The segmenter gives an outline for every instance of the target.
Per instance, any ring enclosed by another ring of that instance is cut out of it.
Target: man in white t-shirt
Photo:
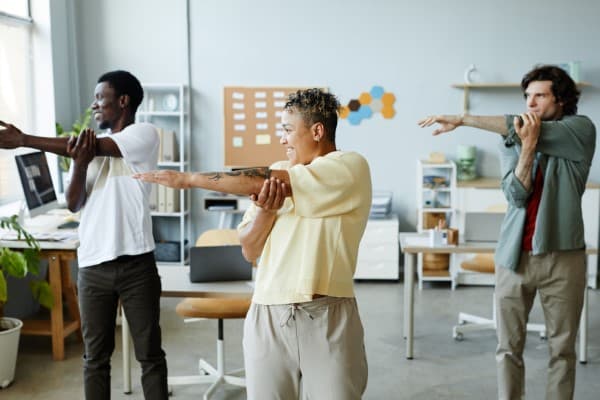
[[[84,358],[84,390],[86,399],[110,399],[110,358],[114,348],[115,324],[118,301],[122,305],[131,329],[136,357],[142,366],[142,383],[145,399],[164,399],[168,398],[166,358],[161,346],[161,332],[159,324],[161,284],[153,254],[154,244],[148,200],[150,185],[131,178],[133,174],[155,170],[157,165],[159,141],[158,132],[152,124],[135,122],[135,113],[143,98],[143,90],[137,78],[125,71],[112,71],[103,75],[98,79],[91,108],[98,127],[108,133],[96,136],[93,130],[87,128],[76,138],[52,138],[27,135],[11,125],[0,122],[5,129],[0,132],[0,148],[30,147],[72,158],[70,183],[66,193],[67,205],[72,212],[81,211],[79,230],[80,246],[78,250],[78,291],[85,351]]]
[[[291,94],[282,114],[283,135],[279,142],[285,147],[288,160],[276,163],[269,168],[256,168],[232,172],[184,173],[173,171],[157,171],[134,176],[144,180],[178,188],[197,187],[229,193],[250,195],[255,204],[246,212],[239,228],[243,254],[249,261],[260,259],[253,300],[244,325],[244,352],[248,399],[298,399],[300,384],[306,397],[312,399],[349,400],[360,399],[366,387],[367,369],[363,330],[354,296],[353,280],[359,243],[366,225],[371,205],[371,181],[369,167],[365,159],[357,153],[338,151],[334,142],[339,104],[335,96],[317,89],[310,89]]]

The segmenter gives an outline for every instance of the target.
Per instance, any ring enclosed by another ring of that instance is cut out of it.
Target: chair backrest
[[[200,247],[205,246],[234,245],[239,245],[240,243],[238,233],[236,229],[212,229],[204,232],[199,236],[196,242],[196,246]]]

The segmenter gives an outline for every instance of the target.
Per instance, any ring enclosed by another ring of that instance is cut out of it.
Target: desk
[[[159,266],[158,269],[161,279],[162,289],[161,296],[166,297],[177,297],[181,298],[192,297],[251,297],[253,290],[253,281],[247,281],[219,282],[209,283],[192,283],[189,279],[189,267],[183,266]],[[126,394],[131,393],[131,364],[130,331],[124,314],[122,321],[123,369],[123,389]]]
[[[75,331],[81,340],[81,323],[75,284],[71,281],[70,262],[76,258],[76,250],[79,245],[78,240],[66,241],[39,242],[41,249],[41,257],[49,260],[48,275],[48,280],[53,294],[54,304],[50,312],[50,320],[26,320],[21,331],[23,335],[35,335],[52,336],[52,352],[54,360],[64,360],[64,339]],[[7,247],[13,249],[23,249],[28,247],[24,241],[14,241],[0,241],[0,247]],[[66,321],[63,312],[63,299],[71,316],[71,321]]]
[[[416,257],[417,253],[453,253],[457,254],[466,253],[491,253],[495,251],[496,243],[478,243],[474,242],[462,243],[456,246],[452,245],[435,247],[427,246],[427,235],[416,233],[399,233],[399,239],[400,245],[405,258],[404,267],[404,305],[403,309],[404,315],[403,326],[403,330],[406,341],[406,359],[413,359],[414,323],[414,284]],[[587,360],[587,285],[584,295],[584,303],[582,313],[580,331],[580,362],[584,364]],[[586,248],[586,254],[589,256],[598,254],[598,248]]]

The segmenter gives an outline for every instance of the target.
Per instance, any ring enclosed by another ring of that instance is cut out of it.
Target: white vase
[[[15,372],[17,355],[19,343],[20,333],[23,324],[20,320],[12,318],[2,317],[4,318],[0,318],[0,353],[3,357],[0,357],[0,387],[5,388],[13,381]]]

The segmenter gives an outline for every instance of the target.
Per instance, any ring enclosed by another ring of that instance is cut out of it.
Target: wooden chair
[[[203,359],[199,360],[198,364],[199,374],[191,376],[169,377],[168,382],[169,386],[176,385],[184,385],[212,383],[203,396],[203,400],[208,400],[221,384],[226,383],[237,386],[245,387],[245,377],[235,376],[242,373],[243,369],[225,372],[225,358],[223,319],[244,318],[249,308],[251,301],[250,297],[206,297],[202,298],[186,298],[179,303],[176,308],[177,314],[185,318],[200,319],[218,319],[217,356],[217,367],[215,368]],[[204,232],[197,240],[196,246],[239,245],[238,231],[232,229],[216,229]]]

